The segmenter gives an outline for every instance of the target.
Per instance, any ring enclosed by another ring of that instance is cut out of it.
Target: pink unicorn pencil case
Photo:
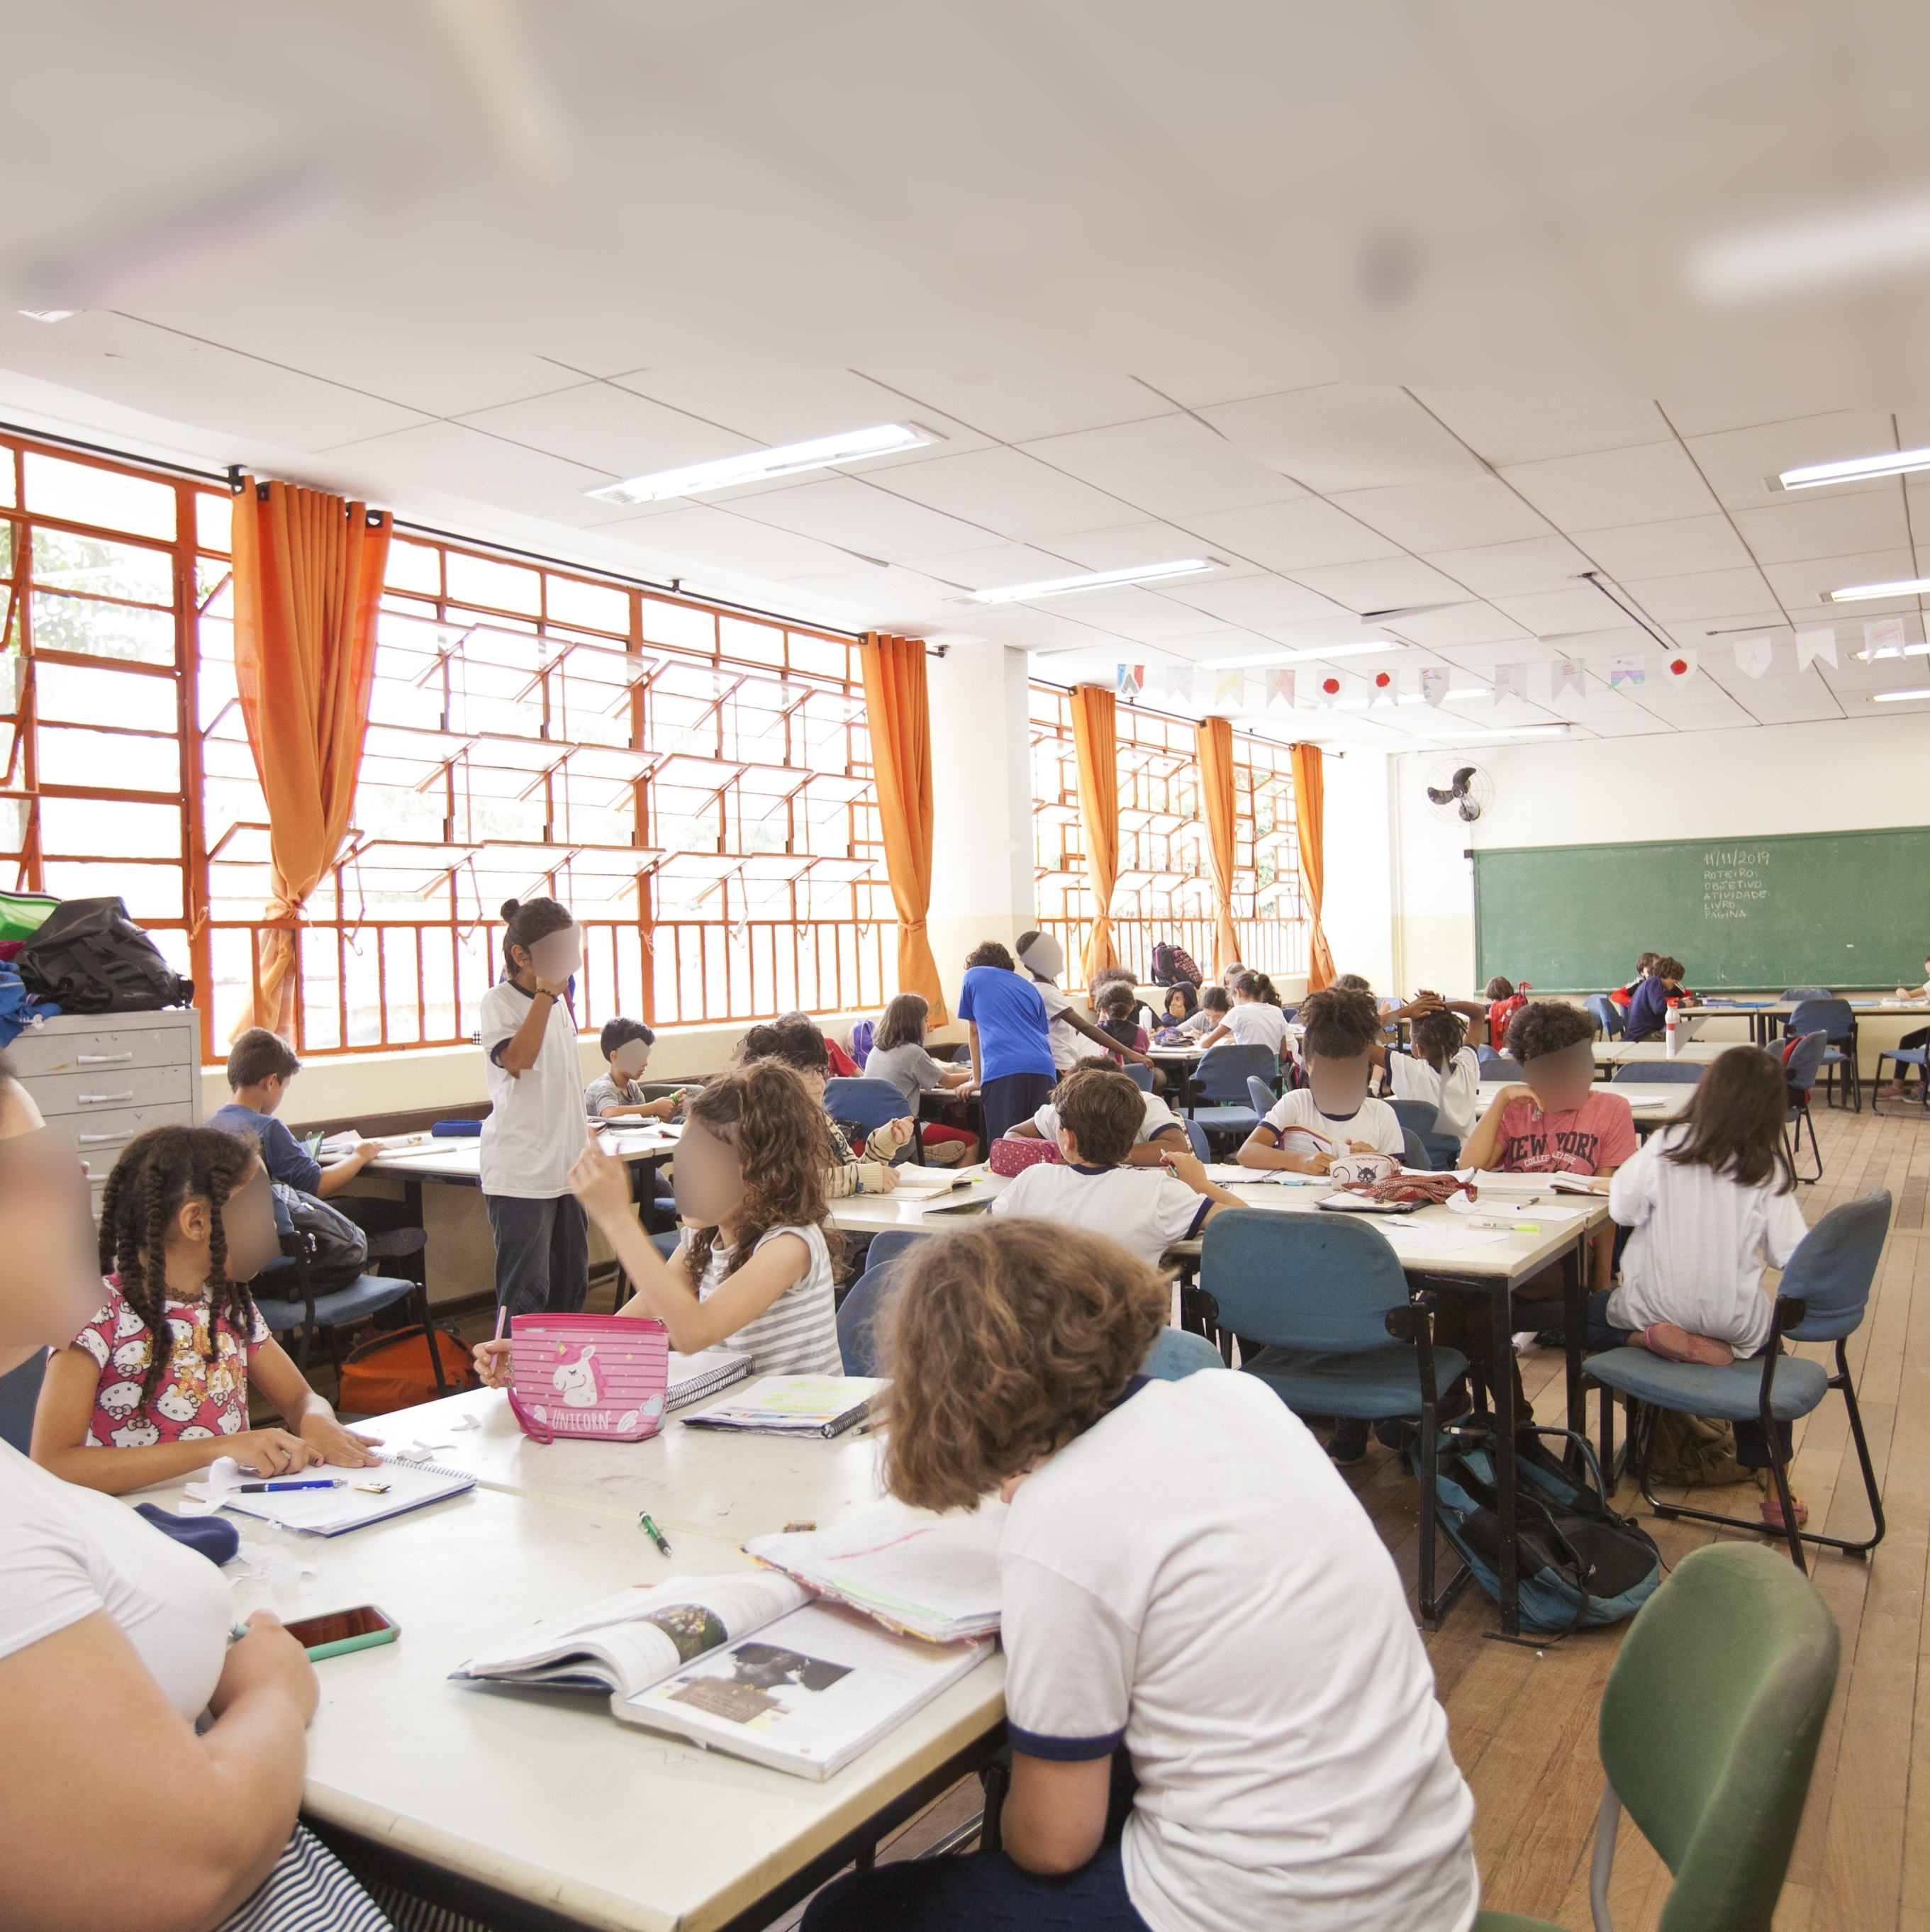
[[[611,1441],[635,1441],[655,1435],[662,1426],[668,1385],[668,1330],[658,1320],[548,1312],[513,1317],[511,1324],[511,1407],[525,1434],[540,1442],[568,1436]]]

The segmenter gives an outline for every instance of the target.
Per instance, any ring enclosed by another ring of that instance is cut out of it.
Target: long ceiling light
[[[1930,699],[1930,688],[1911,688],[1889,691],[1873,694],[1869,700],[1874,703],[1886,703]]]
[[[1214,559],[1190,558],[1108,571],[1085,572],[1058,578],[979,590],[968,592],[970,601],[986,604],[1027,602],[1097,589],[1155,581],[1201,573],[1217,567]]]
[[[1840,602],[1898,597],[1930,592],[1930,578],[1920,578],[1907,580],[1845,586],[1827,592],[1826,602]]]
[[[584,492],[590,497],[627,506],[668,500],[779,478],[923,446],[941,440],[930,432],[900,423],[890,423],[629,478]]]
[[[1908,473],[1930,469],[1930,448],[1916,448],[1799,466],[1781,472],[1777,479],[1781,488],[1788,490]]]

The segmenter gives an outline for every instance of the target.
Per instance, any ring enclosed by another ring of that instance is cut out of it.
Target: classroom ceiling
[[[989,7],[950,20],[872,8],[669,9],[580,0],[347,5],[321,16],[215,2],[195,11],[77,0],[8,23],[16,70],[88,80],[22,91],[0,135],[0,164],[36,188],[0,212],[0,416],[19,423],[353,488],[413,517],[851,627],[1001,642],[1066,682],[1146,667],[1146,701],[1180,710],[1169,672],[1197,666],[1205,708],[1248,707],[1215,674],[1293,664],[1302,709],[1250,714],[1278,734],[1418,749],[1539,723],[1605,736],[1879,714],[1877,691],[1930,683],[1923,655],[1859,663],[1865,620],[1901,616],[1908,644],[1925,639],[1921,598],[1828,605],[1832,587],[1916,577],[1930,476],[1785,494],[1769,479],[1790,466],[1930,443],[1918,286],[1930,262],[1930,141],[1905,82],[1928,27],[1914,10],[1847,4],[1820,22],[1744,0],[1695,16],[1640,7],[1582,30],[1556,9],[1460,9],[1451,25],[1394,10],[1226,8],[1211,17],[1127,5],[1096,46],[1071,8]],[[923,448],[694,499],[625,507],[584,494],[615,479],[891,421],[930,435]],[[1213,568],[1174,581],[988,608],[973,590],[1187,557]],[[1798,670],[1795,633],[1834,623],[1838,662]],[[1782,272],[1820,284],[1724,309],[1736,285]],[[1553,696],[1551,668],[1565,656],[1585,666],[1582,694]],[[1766,635],[1769,668],[1746,676],[1735,640]],[[1525,694],[1493,697],[1496,670],[1526,666]],[[1449,672],[1445,703],[1421,701],[1422,669]],[[1368,704],[1383,670],[1401,701]]]

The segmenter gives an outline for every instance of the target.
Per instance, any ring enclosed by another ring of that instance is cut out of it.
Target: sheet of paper
[[[1584,1218],[1587,1208],[1571,1204],[1560,1204],[1549,1198],[1508,1194],[1496,1198],[1471,1198],[1463,1192],[1451,1197],[1445,1204],[1451,1212],[1476,1219],[1495,1218],[1559,1225]]]
[[[1397,1246],[1436,1251],[1452,1251],[1497,1244],[1512,1238],[1509,1232],[1385,1218],[1377,1219],[1373,1224]]]

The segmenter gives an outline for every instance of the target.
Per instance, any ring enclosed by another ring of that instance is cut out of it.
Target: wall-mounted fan
[[[1430,805],[1438,817],[1451,822],[1471,824],[1480,819],[1494,800],[1493,784],[1488,774],[1474,764],[1443,762],[1430,773],[1425,794]]]

